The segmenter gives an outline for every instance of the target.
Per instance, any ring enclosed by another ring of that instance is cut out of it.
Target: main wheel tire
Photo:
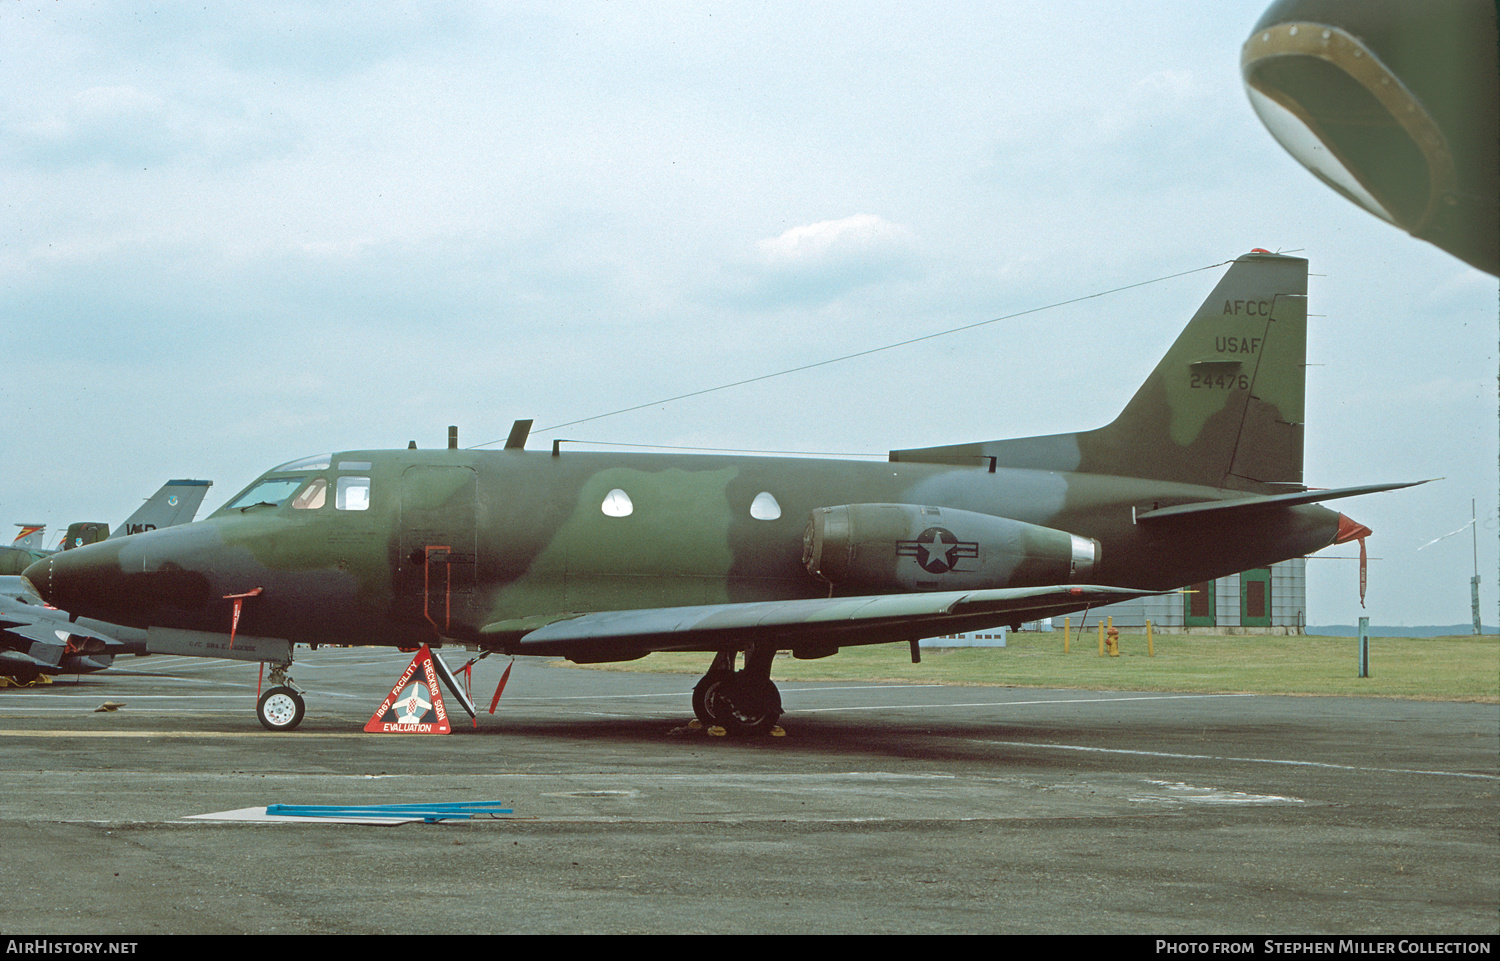
[[[305,703],[300,694],[291,687],[279,686],[267,690],[260,699],[257,706],[257,714],[261,724],[269,730],[281,732],[294,730],[301,722],[305,713]]]
[[[769,733],[776,725],[782,712],[782,707],[778,689],[769,679],[748,678],[742,672],[720,679],[712,680],[705,688],[703,700],[705,711],[711,719],[705,721],[722,727],[729,736],[754,736]]]
[[[710,670],[695,686],[692,697],[692,705],[696,718],[706,726],[718,725],[722,723],[714,709],[723,698],[716,694],[711,706],[709,698],[710,691],[716,691],[718,685],[734,677],[734,672],[726,670]]]

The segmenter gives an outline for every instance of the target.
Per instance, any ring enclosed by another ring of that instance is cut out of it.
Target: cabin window
[[[304,510],[314,510],[322,508],[326,502],[327,482],[325,478],[317,478],[292,500],[291,506],[295,509]]]
[[[763,491],[756,496],[750,505],[750,513],[753,519],[768,521],[779,519],[781,515],[781,508],[777,500],[771,493]]]
[[[617,488],[611,490],[605,497],[601,505],[601,510],[605,515],[613,517],[627,517],[633,512],[633,504],[628,494],[621,489]]]
[[[342,476],[337,479],[335,507],[340,510],[362,511],[368,509],[370,493],[370,478],[361,476]]]

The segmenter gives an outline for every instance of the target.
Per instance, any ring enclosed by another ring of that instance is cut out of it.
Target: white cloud
[[[907,228],[891,223],[876,215],[860,214],[849,217],[790,228],[777,237],[761,240],[755,244],[766,264],[775,269],[823,269],[860,263],[873,264],[906,258],[914,246],[915,238]]]
[[[283,150],[295,140],[285,119],[269,117],[230,96],[214,102],[195,103],[190,96],[165,95],[130,84],[86,87],[31,118],[16,118],[9,123],[6,151],[28,164],[54,169],[104,164],[119,167],[153,166],[179,160],[214,163],[241,163]]]
[[[167,103],[159,96],[128,85],[88,87],[74,94],[57,110],[30,122],[18,123],[12,132],[15,145],[32,158],[73,163],[85,163],[104,158],[127,163],[154,162],[173,151],[174,125]]]
[[[793,303],[804,304],[828,303],[854,290],[914,276],[920,268],[916,235],[909,229],[872,214],[860,214],[836,220],[823,221],[790,228],[777,236],[755,242],[752,264],[742,266],[736,298],[745,306],[773,308]]]

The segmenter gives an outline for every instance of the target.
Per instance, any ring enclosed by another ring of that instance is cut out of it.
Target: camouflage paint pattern
[[[241,634],[309,643],[415,645],[448,641],[519,653],[561,653],[582,660],[626,659],[654,649],[725,651],[767,641],[812,655],[850,644],[904,640],[1058,614],[1144,592],[1164,590],[1313,552],[1335,542],[1341,515],[1315,504],[1260,504],[1252,499],[1301,489],[1306,261],[1257,252],[1238,259],[1115,423],[1083,433],[892,452],[888,462],[713,455],[455,450],[354,451],[274,470],[203,522],[89,546],[36,564],[26,574],[44,596],[65,609],[136,627],[228,633],[232,595],[263,589],[244,603]],[[844,567],[811,562],[819,517],[860,517],[860,533],[836,542]],[[1175,505],[1206,505],[1194,514],[1138,520],[1138,514]]]

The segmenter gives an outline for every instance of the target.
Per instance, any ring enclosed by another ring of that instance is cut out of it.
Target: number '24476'
[[[1194,388],[1230,390],[1235,389],[1247,390],[1250,385],[1250,377],[1246,374],[1205,374],[1193,373],[1190,377],[1190,387]]]

